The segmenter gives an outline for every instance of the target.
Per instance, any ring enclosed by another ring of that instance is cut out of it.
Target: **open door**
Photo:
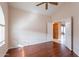
[[[58,39],[58,23],[54,23],[53,26],[53,37],[54,39]]]
[[[60,37],[60,23],[59,22],[55,22],[53,25],[53,39],[59,39]]]

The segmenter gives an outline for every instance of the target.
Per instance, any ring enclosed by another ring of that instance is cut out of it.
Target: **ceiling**
[[[7,4],[11,5],[10,6],[14,7],[27,11],[29,11],[42,14],[46,15],[50,15],[59,10],[60,10],[61,7],[67,5],[67,6],[71,6],[72,4],[72,6],[77,5],[79,6],[79,3],[74,2],[70,3],[72,2],[57,2],[60,3],[56,6],[57,5],[53,5],[49,4],[48,10],[45,10],[45,5],[44,4],[40,6],[35,6],[41,2],[11,2]]]

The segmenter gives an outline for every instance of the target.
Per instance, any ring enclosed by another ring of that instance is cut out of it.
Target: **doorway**
[[[53,38],[55,39],[59,39],[59,36],[60,24],[56,22],[56,23],[53,24]]]
[[[59,22],[53,22],[52,26],[53,30],[52,28],[53,32],[52,30],[53,33],[52,34],[54,35],[52,36],[54,41],[59,43],[60,42],[61,34],[61,23]]]
[[[53,34],[52,32],[53,41],[57,42],[58,43],[65,44],[62,42],[64,42],[66,38],[65,39],[66,33],[65,29],[66,30],[65,26],[66,27],[64,23],[60,22],[53,22],[52,26],[52,30]]]
[[[73,40],[72,40],[73,39],[72,32],[73,31],[72,28],[74,27],[72,26],[72,20],[71,17],[66,17],[66,18],[63,18],[59,20],[53,20],[53,21],[48,22],[48,30],[47,31],[48,31],[47,39],[51,39],[53,41],[65,45],[67,48],[69,48],[71,51],[73,47],[72,47],[73,44],[72,43]],[[55,28],[54,31],[53,28]],[[57,28],[55,28],[56,26]],[[57,35],[55,36],[55,35]],[[54,26],[53,25],[54,25]],[[56,29],[56,30],[55,29]],[[55,32],[56,31],[56,32]]]

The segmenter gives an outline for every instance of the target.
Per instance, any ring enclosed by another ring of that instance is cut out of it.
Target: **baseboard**
[[[73,51],[78,57],[79,55],[74,49]]]
[[[34,45],[44,43],[52,41],[53,40],[48,40],[50,41],[45,41],[37,43],[26,45],[21,46],[9,47],[9,49],[18,48],[26,46]]]

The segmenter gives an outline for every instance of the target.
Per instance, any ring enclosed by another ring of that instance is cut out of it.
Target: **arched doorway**
[[[5,45],[5,23],[3,11],[1,5],[0,7],[0,45],[1,47],[4,43]]]

